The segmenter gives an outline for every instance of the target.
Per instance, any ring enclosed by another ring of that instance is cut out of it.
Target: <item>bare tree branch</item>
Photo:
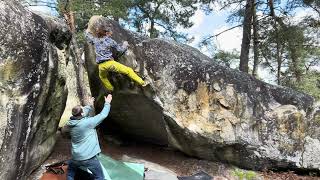
[[[306,5],[308,6],[314,10],[320,15],[320,10],[313,6],[309,4]]]
[[[264,55],[266,54],[262,52],[262,54],[261,52],[262,56],[265,60],[265,61],[264,65],[268,67],[269,67],[271,72],[276,72],[276,68],[275,70],[274,68],[269,61],[266,55]]]
[[[244,1],[242,0],[238,0],[240,1],[230,2],[221,7],[219,10],[222,10],[233,4],[237,3],[241,3]]]
[[[209,38],[207,38],[202,41],[206,41],[214,37],[216,37],[226,32],[238,27],[242,26],[244,24],[240,24],[235,26],[234,26],[228,29],[224,30],[223,31],[216,34],[208,37]]]
[[[228,29],[222,31],[214,35],[212,35],[206,38],[200,42],[200,44],[205,42],[208,41],[208,40],[218,36],[226,32],[241,26],[244,24],[239,24],[237,25],[232,27]],[[258,20],[256,21],[258,22],[270,16],[266,16],[262,18],[261,18]]]

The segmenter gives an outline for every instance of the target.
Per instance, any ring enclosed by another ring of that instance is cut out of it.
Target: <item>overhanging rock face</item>
[[[57,47],[61,48],[70,41],[71,35],[65,26],[53,19],[47,18],[43,18],[31,12],[24,9],[17,1],[7,0],[1,0],[0,5],[0,105],[0,179],[24,179],[49,156],[56,140],[55,133],[57,129],[60,118],[65,106],[67,94],[64,75],[62,69],[62,63],[64,63],[64,58],[63,51],[57,49]]]
[[[161,39],[149,39],[125,30],[113,21],[108,22],[113,29],[113,38],[119,42],[126,40],[130,45],[127,55],[121,58],[120,62],[132,67],[151,82],[152,88],[142,88],[132,85],[127,77],[111,74],[115,88],[114,97],[109,121],[116,127],[118,131],[127,135],[160,144],[168,144],[192,156],[231,163],[238,166],[257,170],[268,169],[282,169],[313,170],[320,171],[320,112],[319,105],[315,105],[314,99],[310,96],[287,88],[275,86],[262,82],[247,74],[218,65],[212,60],[192,47]],[[86,61],[92,94],[99,100],[96,106],[98,110],[101,108],[104,91],[99,80],[92,46],[86,45]]]

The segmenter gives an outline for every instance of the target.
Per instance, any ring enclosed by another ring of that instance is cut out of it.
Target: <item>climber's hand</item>
[[[109,95],[105,96],[105,102],[106,102],[110,104],[112,100],[112,95],[111,94],[107,94]]]
[[[127,41],[124,41],[123,44],[124,49],[125,48],[129,47],[129,45]]]

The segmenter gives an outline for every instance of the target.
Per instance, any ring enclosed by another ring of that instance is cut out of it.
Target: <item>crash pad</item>
[[[143,164],[127,162],[118,161],[111,158],[105,155],[102,154],[98,156],[98,158],[104,170],[105,179],[108,180],[129,180],[127,179],[134,180],[143,180],[144,174],[144,166]]]
[[[99,160],[104,173],[105,180],[129,180],[127,179],[134,180],[143,180],[144,176],[144,166],[143,164],[127,162],[118,161],[111,158],[103,154],[101,154],[97,156]],[[51,172],[45,172],[41,178],[41,180],[54,180],[52,179],[61,180],[66,180],[67,170],[67,166],[63,166],[64,174],[54,174]],[[85,174],[91,173],[89,170],[83,167],[80,167],[81,170],[77,171],[75,179],[79,179],[83,180],[89,178],[84,178]],[[83,172],[85,171],[89,173],[87,173]]]

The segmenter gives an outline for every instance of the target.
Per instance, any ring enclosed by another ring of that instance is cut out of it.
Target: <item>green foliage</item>
[[[240,180],[253,180],[257,176],[255,172],[251,171],[246,171],[242,170],[235,168],[237,169],[234,169],[233,173],[232,171],[233,176],[237,177]]]
[[[102,0],[93,1],[81,0],[57,0],[57,7],[59,14],[63,17],[65,13],[72,12],[74,16],[76,27],[76,31],[77,41],[81,43],[84,39],[83,32],[90,18],[94,15],[100,15],[118,20],[119,18],[123,19],[127,18],[130,5],[130,0],[120,0],[122,1],[114,0],[110,0],[106,1]]]
[[[271,18],[260,22],[260,27],[261,31],[260,32],[260,36],[261,40],[260,41],[259,48],[261,52],[261,54],[265,61],[266,65],[267,65],[275,72],[277,68],[273,66],[277,66],[272,63],[274,62],[278,63],[280,62],[277,62],[277,48],[284,49],[285,43],[286,43],[284,38],[283,38],[286,32],[285,31],[282,27],[278,25],[274,25],[273,29],[272,26],[271,22],[270,24]],[[284,60],[284,54],[282,53],[278,55],[282,56],[281,57],[281,60]]]
[[[308,0],[282,1],[274,0],[276,1],[255,0],[257,15],[257,32],[258,51],[254,52],[258,55],[258,62],[262,62],[265,66],[263,67],[270,69],[273,73],[277,75],[279,85],[285,76],[289,75],[295,78],[295,80],[300,81],[303,74],[311,65],[317,63],[313,60],[311,64],[309,59],[316,59],[315,53],[316,49],[315,46],[319,45],[319,41],[316,40],[319,35],[318,27],[320,27],[320,23],[319,18],[312,16],[307,17],[299,23],[293,20],[297,8],[310,8],[320,15],[320,1],[316,0]],[[246,1],[244,0],[203,0],[202,4],[211,4],[215,2],[219,3],[222,8],[220,9],[229,10],[230,14],[226,21],[230,23],[243,23]],[[205,47],[206,46],[213,42],[204,42]],[[204,41],[209,41],[206,37]],[[313,28],[314,32],[309,31]],[[212,38],[217,36],[211,36]]]
[[[233,175],[237,177],[238,177],[239,180],[243,180],[244,178],[244,172],[238,169],[236,169],[233,171]]]
[[[83,17],[89,16],[90,17],[93,15],[97,15],[108,16],[116,19],[119,18],[126,18],[128,14],[128,8],[130,4],[130,0],[120,0],[122,1],[114,0],[110,0],[106,1],[102,0],[93,1],[81,0],[57,0],[58,5],[58,9],[60,13],[64,13],[66,10],[69,11],[73,11],[77,14]]]
[[[292,26],[288,25],[290,26],[286,26],[284,30],[287,33],[284,33],[284,37],[287,43],[286,47],[288,52],[288,57],[291,61],[289,63],[289,71],[291,71],[294,75],[297,80],[300,80],[302,75],[304,71],[304,65],[306,60],[308,48],[305,48],[307,47],[303,45],[307,43],[307,41],[306,36],[305,36],[303,28],[295,25]]]
[[[187,35],[176,31],[176,27],[180,26],[184,28],[189,28],[193,26],[193,23],[189,20],[194,14],[197,9],[196,4],[197,0],[133,0],[131,7],[129,24],[134,27],[135,27],[138,32],[143,32],[143,28],[145,25],[149,25],[147,30],[149,37],[153,38],[160,37],[170,37],[178,41],[184,41],[188,40]]]
[[[298,82],[293,79],[293,78],[289,76],[284,79],[284,85],[285,85],[299,91],[305,92],[305,93],[309,94],[315,98],[315,99],[320,100],[320,72],[314,71],[312,71],[307,73],[302,76],[302,81]]]
[[[66,12],[70,12],[71,11],[75,14],[75,18],[77,26],[77,31],[82,31],[85,27],[86,24],[92,15],[101,15],[106,17],[110,17],[117,20],[118,18],[126,19],[128,15],[128,9],[130,4],[129,0],[120,0],[122,1],[114,0],[110,0],[106,1],[100,0],[96,1],[76,0],[57,0],[58,5],[57,3],[59,13],[62,15]]]
[[[289,77],[293,80],[297,81],[301,81],[303,75],[311,66],[315,66],[319,61],[320,54],[318,54],[319,50],[317,46],[316,32],[314,28],[309,28],[306,24],[302,23],[298,24],[291,23],[289,17],[283,17],[278,21],[281,23],[271,24],[269,19],[264,19],[266,20],[260,22],[261,29],[260,34],[261,40],[259,45],[261,54],[264,59],[264,63],[265,67],[271,69],[271,72],[277,73],[279,70],[278,77],[278,83],[282,82],[284,78]]]
[[[312,8],[320,15],[320,1],[318,0],[303,0],[304,5],[308,6]]]
[[[235,51],[235,50],[231,52],[223,51],[224,50],[220,50],[214,55],[213,59],[220,64],[225,66],[230,67],[232,63],[238,62],[240,57],[239,52]]]
[[[75,13],[75,18],[77,26],[77,31],[79,32],[84,30],[87,22],[92,15],[100,15],[112,18],[117,21],[120,19],[128,25],[135,28],[137,31],[145,34],[152,38],[161,37],[169,37],[175,40],[184,42],[190,39],[186,36],[188,34],[180,33],[175,29],[179,26],[185,28],[189,28],[194,24],[189,20],[194,14],[197,9],[196,2],[199,0],[120,0],[107,0],[109,1],[101,0],[94,1],[78,0],[58,0],[58,12],[62,15],[66,12],[71,11]]]
[[[200,9],[202,10],[207,14],[211,13],[214,9],[212,8],[215,7],[217,0],[198,0],[199,6],[200,4]]]

